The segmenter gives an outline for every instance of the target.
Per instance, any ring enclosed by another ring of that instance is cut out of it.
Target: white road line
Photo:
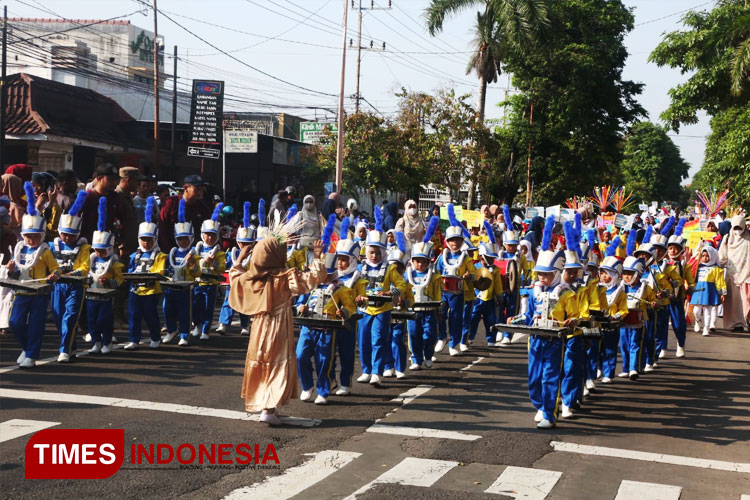
[[[249,421],[259,421],[259,414],[249,414],[243,411],[238,411],[159,402],[86,395],[17,390],[13,389],[0,389],[0,398],[4,398],[47,401],[119,407],[143,410],[151,410],[238,420]],[[281,416],[283,423],[296,426],[311,427],[319,425],[321,421],[317,419],[311,419]]]
[[[343,500],[355,500],[356,496],[368,490],[377,484],[398,484],[423,487],[430,487],[449,471],[459,464],[457,462],[407,457],[398,464],[379,476],[378,478],[355,491],[355,492]]]
[[[675,486],[661,484],[640,482],[623,480],[620,484],[615,500],[679,500],[683,488]]]
[[[554,487],[562,475],[561,472],[537,469],[508,466],[489,488],[484,493],[507,495],[515,499],[538,500],[544,500]]]
[[[459,371],[464,371],[468,370],[477,364],[485,359],[485,357],[480,357],[468,365],[460,369]]]
[[[750,473],[750,463],[739,463],[708,459],[663,454],[596,446],[585,445],[552,441],[551,445],[555,451],[559,451],[591,455],[612,457],[678,465],[736,472]]]
[[[424,384],[422,384],[412,388],[396,397],[391,400],[393,402],[400,402],[404,406],[410,403],[420,396],[431,390],[435,386]]]
[[[302,492],[323,480],[361,455],[362,453],[331,450],[325,450],[320,452],[309,454],[313,458],[300,465],[288,469],[281,475],[270,477],[260,483],[247,487],[236,489],[224,498],[225,500],[264,499],[286,500]]]
[[[418,437],[422,438],[426,437],[442,439],[447,439],[469,441],[473,441],[481,438],[481,436],[454,431],[428,428],[412,427],[405,426],[389,425],[376,422],[370,427],[365,432],[407,436]]]
[[[59,422],[44,421],[34,420],[12,419],[7,421],[0,423],[0,443],[7,441],[51,427],[62,424]]]

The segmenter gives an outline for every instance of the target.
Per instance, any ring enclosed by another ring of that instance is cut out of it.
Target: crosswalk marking
[[[426,384],[421,384],[417,386],[412,388],[396,397],[391,400],[393,402],[400,402],[404,406],[410,403],[420,396],[431,390],[435,386]]]
[[[159,411],[247,421],[259,421],[259,415],[240,411],[167,403],[108,397],[61,393],[55,393],[39,391],[30,391],[10,389],[0,389],[0,398],[4,398],[47,401],[106,406],[129,408],[133,409]],[[317,426],[322,422],[318,419],[313,419],[284,416],[280,418],[284,424],[306,427]]]
[[[679,500],[681,494],[682,488],[676,486],[623,480],[620,484],[615,500]]]
[[[537,469],[508,466],[489,488],[484,493],[507,495],[515,499],[538,500],[544,500],[556,484],[562,475],[561,472]]]
[[[44,421],[36,420],[12,419],[7,421],[0,423],[0,443],[7,441],[51,427],[62,424],[59,422]]]
[[[728,471],[750,473],[750,463],[739,463],[682,456],[646,452],[623,449],[568,443],[553,441],[550,444],[555,451],[559,451],[591,455],[640,460],[659,463],[663,463]]]
[[[375,485],[385,483],[424,487],[430,487],[449,471],[459,464],[459,462],[407,457],[394,467],[382,474],[376,479],[355,491],[352,495],[348,496],[343,500],[354,500],[358,494],[364,493]]]
[[[284,500],[299,494],[323,480],[361,455],[361,453],[332,450],[327,450],[311,454],[312,458],[301,465],[287,469],[283,474],[271,477],[260,483],[247,487],[236,489],[224,498],[225,500],[264,499]]]
[[[366,432],[417,437],[423,438],[428,437],[442,439],[447,439],[469,441],[474,441],[482,437],[479,435],[469,434],[455,431],[427,428],[404,426],[392,425],[376,423],[366,429]]]

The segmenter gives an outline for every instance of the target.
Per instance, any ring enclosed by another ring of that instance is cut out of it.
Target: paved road
[[[368,499],[515,498],[608,499],[738,499],[750,493],[750,335],[722,332],[707,339],[690,333],[686,359],[665,359],[656,371],[634,382],[617,379],[613,385],[598,387],[574,419],[564,421],[553,431],[536,431],[527,394],[525,342],[503,349],[478,346],[456,359],[441,354],[434,368],[413,374],[402,380],[389,379],[382,390],[356,383],[352,396],[332,397],[326,408],[296,400],[284,410],[294,424],[275,429],[247,419],[239,394],[246,341],[234,326],[231,333],[185,349],[172,345],[81,357],[66,366],[52,361],[27,372],[13,368],[18,349],[12,337],[0,337],[0,367],[2,407],[0,441],[0,498],[186,498],[319,499],[356,497]],[[50,421],[54,428],[123,428],[128,444],[243,443],[274,444],[281,466],[274,468],[180,470],[173,464],[151,466],[132,464],[127,451],[122,471],[104,481],[24,481],[22,456],[29,434],[16,437],[7,432],[9,421]],[[54,334],[46,337],[42,357],[55,355]]]

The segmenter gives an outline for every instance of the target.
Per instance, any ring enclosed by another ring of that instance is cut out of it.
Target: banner
[[[193,80],[190,121],[190,139],[188,143],[188,156],[194,156],[204,158],[218,159],[221,155],[223,134],[222,133],[223,105],[224,81],[216,81]]]
[[[715,237],[717,233],[713,232],[703,231],[691,231],[687,236],[687,243],[688,247],[695,251],[700,246],[701,242],[707,240],[711,240]]]

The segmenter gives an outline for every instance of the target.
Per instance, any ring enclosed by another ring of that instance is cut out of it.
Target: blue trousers
[[[560,376],[562,365],[562,359],[563,343],[561,339],[547,338],[532,335],[529,339],[529,361],[528,365],[529,395],[531,402],[536,409],[542,411],[545,419],[551,422],[555,422],[557,417],[557,402],[560,391]]]
[[[230,288],[227,288],[225,294],[224,300],[220,311],[219,320],[219,324],[229,325],[231,324],[235,311],[230,307],[229,302]],[[244,314],[238,313],[239,315],[241,328],[247,328],[249,323],[249,316]]]
[[[47,310],[48,304],[50,299],[50,295],[26,295],[14,294],[9,321],[9,327],[19,343],[28,358],[35,359],[39,359],[43,335],[44,334]]]
[[[472,315],[475,303],[479,300],[475,298],[475,299],[469,301],[465,300],[463,308],[462,324],[461,337],[460,343],[464,344],[468,344],[469,340],[473,340],[473,337],[470,336],[471,331],[470,330]]]
[[[649,311],[647,320],[646,320],[643,334],[642,353],[640,360],[640,371],[642,371],[646,364],[653,365],[655,361],[655,340],[658,316],[654,311]]]
[[[91,345],[99,341],[104,345],[109,345],[112,341],[114,326],[114,316],[113,299],[103,300],[95,300],[88,298],[86,302],[88,324],[91,337]]]
[[[495,343],[495,336],[489,329],[497,323],[496,310],[494,299],[483,301],[481,299],[477,299],[474,304],[471,316],[470,325],[469,340],[473,341],[477,333],[480,320],[482,320],[485,328],[486,342],[489,343]]]
[[[296,350],[298,372],[303,390],[310,390],[313,386],[313,357],[315,364],[315,371],[317,378],[316,386],[318,395],[325,397],[329,396],[333,378],[332,369],[334,354],[336,331],[311,329],[304,326],[301,328]]]
[[[411,358],[413,363],[420,365],[426,360],[431,360],[434,353],[434,347],[437,340],[437,320],[435,312],[418,312],[415,319],[407,321],[410,349],[412,354]]]
[[[193,290],[193,323],[200,328],[201,333],[209,334],[212,322],[218,287],[218,285],[204,285],[200,286],[195,286]]]
[[[620,331],[603,331],[601,360],[602,372],[602,377],[614,378],[616,374],[617,356],[618,346],[620,339]]]
[[[80,285],[63,283],[61,284],[55,284],[52,294],[52,304],[56,326],[61,338],[59,349],[59,353],[69,353],[74,352],[77,348],[76,336],[78,328],[79,318],[83,310],[84,288]]]
[[[187,339],[190,333],[192,312],[192,297],[191,290],[187,290],[165,289],[164,304],[164,313],[165,325],[169,333],[173,333],[179,331],[181,339]]]
[[[158,314],[158,309],[159,295],[155,294],[149,295],[137,295],[131,291],[129,295],[129,341],[137,343],[141,341],[141,321],[145,321],[149,330],[150,338],[153,341],[160,341],[160,322]]]
[[[340,385],[346,387],[351,387],[354,370],[356,335],[356,325],[355,331],[343,330],[338,330],[335,342],[341,366],[339,376]],[[335,373],[336,358],[332,360],[333,366],[332,373]]]
[[[561,385],[561,390],[562,402],[567,406],[571,406],[577,401],[579,402],[583,400],[582,394],[583,384],[584,358],[584,350],[583,339],[581,335],[577,335],[567,339],[565,343],[563,366],[563,373]]]
[[[672,326],[678,344],[681,348],[685,346],[687,327],[683,300],[670,301],[669,310],[669,314],[671,318]]]
[[[387,311],[376,315],[363,314],[361,319],[358,322],[359,336],[360,358],[363,374],[374,374],[382,376],[390,347],[388,342],[390,329],[390,320],[391,312]]]
[[[670,306],[664,307],[657,309],[656,314],[657,321],[656,322],[656,327],[655,352],[657,356],[662,350],[668,349],[668,340],[670,315],[671,303]],[[684,314],[683,319],[684,321]]]
[[[442,320],[439,326],[438,339],[445,340],[450,335],[449,347],[453,348],[457,348],[461,340],[463,324],[464,306],[464,298],[463,293],[451,294],[443,294],[442,315]],[[447,324],[447,335],[446,332],[446,322]]]
[[[596,380],[600,360],[601,344],[600,339],[590,339],[589,345],[585,352],[585,378],[588,380]]]
[[[640,367],[643,342],[643,332],[645,327],[639,328],[620,328],[620,344],[623,372],[638,371]]]
[[[510,318],[516,315],[517,307],[519,300],[519,295],[512,293],[505,292],[502,296],[502,300],[498,317],[498,322],[506,323],[508,318]],[[509,332],[503,332],[503,338],[512,338],[512,334]]]
[[[406,321],[400,321],[391,325],[391,355],[385,365],[385,369],[394,369],[399,372],[405,372],[406,368],[406,347],[405,343],[406,331]]]

